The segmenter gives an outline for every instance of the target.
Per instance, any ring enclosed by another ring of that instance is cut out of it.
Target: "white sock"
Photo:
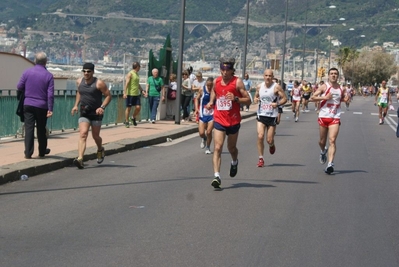
[[[220,173],[219,172],[215,172],[214,175],[214,177],[219,177],[220,179]]]
[[[233,165],[237,165],[238,164],[238,160],[234,161],[231,161],[232,166]]]

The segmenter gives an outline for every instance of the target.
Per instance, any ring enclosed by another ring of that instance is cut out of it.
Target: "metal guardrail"
[[[64,131],[68,129],[78,129],[78,115],[72,116],[71,114],[71,110],[75,102],[76,90],[55,90],[55,95],[53,115],[47,122],[47,126],[50,132],[53,131]],[[0,138],[14,136],[23,136],[23,125],[16,113],[18,102],[16,95],[16,90],[0,90],[0,119],[1,123],[0,130]],[[122,123],[125,121],[125,99],[123,99],[123,90],[111,90],[112,100],[108,106],[103,118],[103,125],[108,125]],[[139,120],[149,120],[149,106],[147,98],[141,97],[141,108]]]

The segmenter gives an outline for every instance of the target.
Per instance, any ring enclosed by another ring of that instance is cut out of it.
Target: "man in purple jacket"
[[[50,153],[50,149],[47,148],[47,143],[46,128],[47,118],[52,116],[53,112],[54,96],[54,79],[52,74],[46,69],[47,57],[44,52],[38,52],[35,56],[35,66],[24,71],[17,85],[17,89],[24,92],[25,96],[24,105],[25,137],[25,150],[24,152],[26,160],[32,157],[34,150],[34,129],[36,124],[37,133],[39,156],[41,158]]]

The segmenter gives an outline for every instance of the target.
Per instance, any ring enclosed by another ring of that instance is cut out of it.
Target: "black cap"
[[[95,71],[94,70],[94,66],[95,68],[94,64],[90,63],[86,63],[83,65],[83,69],[87,69]]]

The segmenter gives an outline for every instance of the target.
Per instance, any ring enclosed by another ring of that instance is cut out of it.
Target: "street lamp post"
[[[305,23],[305,28],[303,44],[302,62],[302,69],[301,80],[303,80],[304,79],[305,59],[306,40],[307,28],[307,23],[308,7],[308,0],[307,0],[306,5]]]
[[[331,36],[328,37],[329,41],[329,56],[328,67],[328,71],[330,69],[331,59]]]
[[[179,55],[178,59],[179,59],[177,71],[177,85],[176,102],[179,103],[181,102],[181,95],[182,75],[183,55],[184,43],[184,39],[185,17],[185,8],[186,0],[182,0],[181,5],[181,23],[180,28],[179,49]],[[178,103],[175,108],[175,124],[180,124],[180,106]]]
[[[286,39],[287,29],[288,11],[288,1],[290,0],[286,0],[285,18],[285,22],[284,37],[283,53],[282,64],[281,80],[281,84],[282,88],[284,84],[284,75],[285,65],[286,47]],[[285,89],[284,87],[283,89]]]
[[[246,60],[247,50],[248,34],[248,30],[249,12],[249,1],[251,0],[247,0],[246,8],[247,6],[246,15],[245,32],[244,49],[243,63],[242,70],[242,79],[246,78],[245,77],[246,67]],[[241,52],[240,54],[240,65],[241,63]]]

